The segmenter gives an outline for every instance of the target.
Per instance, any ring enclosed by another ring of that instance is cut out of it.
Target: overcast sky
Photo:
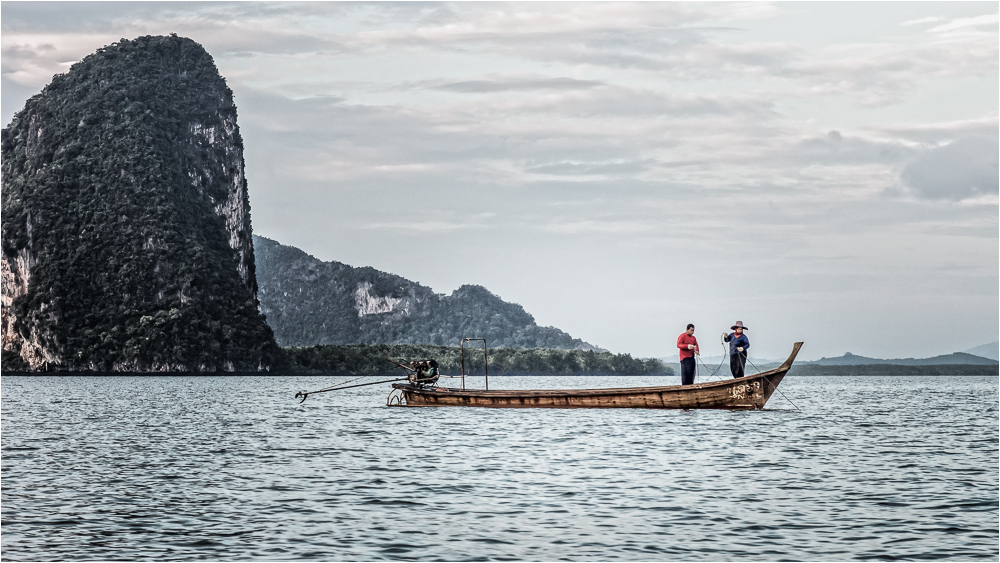
[[[520,303],[536,320],[613,351],[643,356],[676,356],[675,338],[693,321],[706,354],[721,354],[720,333],[739,319],[750,328],[753,358],[781,358],[801,339],[804,359],[852,353],[885,358],[934,356],[997,340],[998,305],[998,6],[997,2],[777,3],[87,3],[2,2],[2,111],[4,124],[57,73],[104,45],[140,35],[178,33],[206,47],[235,94],[245,153],[255,233],[301,248],[316,257],[393,272],[447,294],[463,284],[481,284],[507,301]]]

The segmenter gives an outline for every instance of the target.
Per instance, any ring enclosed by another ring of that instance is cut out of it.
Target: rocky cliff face
[[[2,345],[5,361],[18,358],[32,369],[56,369],[207,371],[261,368],[275,351],[272,334],[257,309],[257,290],[249,201],[244,171],[243,148],[232,94],[205,49],[188,39],[171,36],[124,40],[83,59],[28,101],[2,134],[3,207],[0,270],[2,277]]]
[[[356,268],[337,262],[323,262],[296,248],[280,244],[270,239],[254,236],[254,243],[258,270],[261,309],[267,316],[279,344],[286,346],[311,346],[319,344],[410,344],[458,345],[463,337],[486,338],[490,347],[544,348],[602,350],[553,327],[539,327],[532,316],[519,305],[505,302],[481,286],[465,285],[449,295],[436,294],[429,288],[401,277],[368,267]]]
[[[6,253],[0,253],[0,312],[0,343],[5,351],[13,351],[31,366],[39,366],[55,360],[40,343],[44,339],[39,335],[33,338],[24,338],[15,330],[16,318],[12,309],[14,301],[27,295],[31,271],[37,260],[33,250],[34,245],[31,235],[32,218],[29,213],[25,220],[25,226],[29,240],[28,245],[24,248],[18,249],[11,257]]]

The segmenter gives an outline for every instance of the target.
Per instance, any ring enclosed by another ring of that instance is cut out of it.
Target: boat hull
[[[399,406],[424,407],[457,406],[499,408],[644,408],[667,409],[723,409],[746,410],[763,408],[788,371],[802,343],[796,343],[792,355],[778,368],[747,377],[689,385],[682,385],[605,389],[561,390],[467,390],[438,387],[422,387],[409,384],[393,384],[394,388],[400,391],[404,400],[399,402]]]

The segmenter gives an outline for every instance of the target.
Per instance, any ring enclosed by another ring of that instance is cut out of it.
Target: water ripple
[[[802,411],[775,397],[765,412],[600,410],[389,409],[384,407],[385,389],[371,387],[312,397],[300,404],[290,396],[297,390],[325,385],[328,381],[302,377],[2,377],[0,560],[428,560],[433,561],[590,560],[998,560],[998,397],[996,377],[787,378],[781,389]],[[621,386],[620,378],[505,378],[490,383],[498,388]],[[629,378],[628,385],[654,384],[663,380]]]

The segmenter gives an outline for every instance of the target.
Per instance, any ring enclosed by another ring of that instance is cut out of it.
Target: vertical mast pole
[[[463,389],[465,389],[465,378],[464,347],[466,342],[475,341],[483,341],[484,345],[484,371],[485,387],[488,391],[488,355],[486,339],[480,338],[464,338],[461,343],[462,372],[463,382]],[[470,370],[470,376],[471,374],[471,368]]]

